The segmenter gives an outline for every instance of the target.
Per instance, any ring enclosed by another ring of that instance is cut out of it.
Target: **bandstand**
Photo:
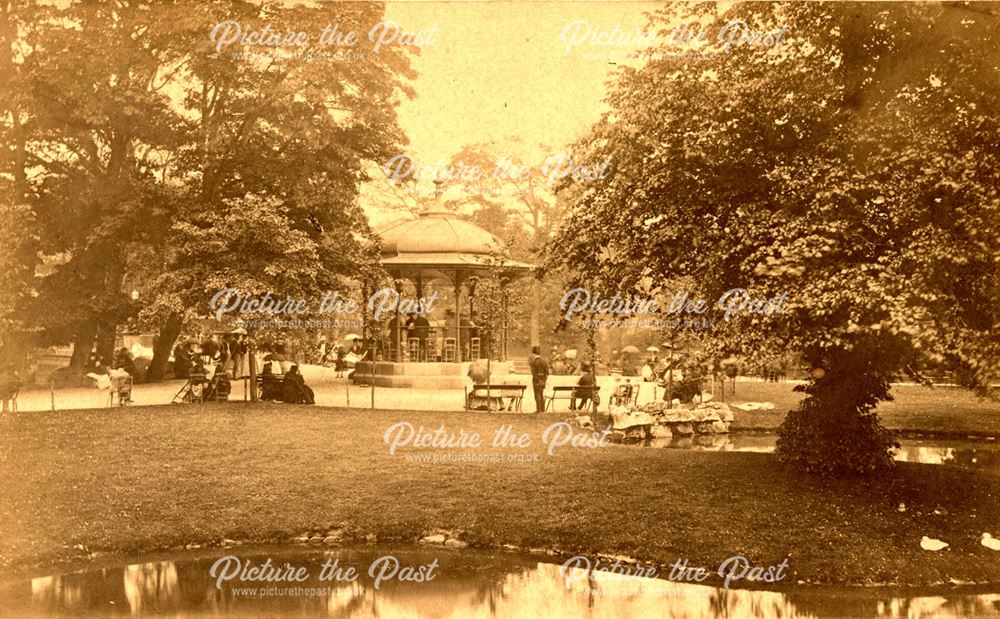
[[[418,298],[422,298],[429,287],[447,287],[454,296],[447,305],[438,304],[427,318],[430,325],[408,332],[404,325],[407,316],[396,314],[395,336],[390,332],[390,344],[376,360],[373,376],[367,363],[361,364],[358,374],[369,375],[377,386],[431,388],[463,388],[470,363],[489,355],[483,338],[475,336],[479,329],[470,320],[474,311],[476,280],[490,275],[489,259],[501,245],[493,235],[479,227],[458,217],[441,204],[441,183],[436,183],[435,203],[414,219],[390,225],[378,231],[382,241],[381,265],[397,283],[411,282]],[[505,373],[506,349],[506,325],[488,336],[498,338],[498,352],[491,364],[497,374]],[[503,264],[504,272],[514,278],[523,277],[531,272],[533,265],[507,259]],[[447,312],[453,318],[446,324],[443,318]]]

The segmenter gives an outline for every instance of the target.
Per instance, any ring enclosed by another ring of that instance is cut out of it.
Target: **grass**
[[[888,427],[906,434],[932,434],[952,436],[1000,436],[1000,402],[982,399],[965,389],[954,387],[927,387],[916,385],[894,385],[891,391],[894,401],[880,403],[877,408],[882,423]],[[736,384],[735,396],[730,395],[728,382],[726,401],[741,402],[773,402],[775,406],[774,410],[751,411],[740,414],[737,419],[738,427],[770,430],[778,428],[787,411],[797,407],[804,394],[792,391],[794,385],[786,383],[741,383]]]
[[[6,498],[0,506],[0,569],[9,573],[42,570],[95,553],[132,554],[192,543],[212,544],[226,538],[262,543],[287,541],[302,532],[344,528],[347,540],[410,544],[435,528],[447,529],[477,547],[551,548],[575,554],[613,553],[669,564],[681,558],[711,568],[736,553],[768,566],[790,556],[790,582],[932,584],[950,580],[1000,582],[1000,554],[978,544],[984,530],[1000,537],[1000,476],[942,466],[901,464],[893,477],[870,481],[817,479],[781,469],[771,455],[650,449],[612,445],[595,449],[563,447],[548,456],[540,437],[556,416],[340,410],[286,405],[233,403],[9,415],[2,416],[0,482]],[[382,433],[397,421],[490,437],[503,423],[532,438],[530,447],[447,452],[479,455],[538,454],[537,462],[415,461],[412,455],[447,455],[443,449],[404,449],[390,457]],[[950,548],[938,554],[919,550],[923,534],[950,542]]]

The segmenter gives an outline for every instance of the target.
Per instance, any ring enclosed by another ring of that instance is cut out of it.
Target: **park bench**
[[[276,399],[280,401],[283,395],[284,378],[284,374],[273,374],[258,374],[256,377],[256,384],[260,394],[260,398],[270,400]],[[276,389],[276,396],[269,397],[265,397],[265,383],[267,383]]]
[[[526,385],[516,384],[474,384],[471,391],[466,394],[466,410],[503,410],[521,412],[523,397]]]
[[[551,395],[545,398],[545,410],[550,410],[555,411],[555,404],[556,400],[565,400],[569,402],[571,407],[576,391],[581,388],[577,386],[553,386]],[[579,410],[584,411],[593,409],[593,398],[588,398]],[[594,385],[591,389],[593,394],[599,393],[601,387]]]

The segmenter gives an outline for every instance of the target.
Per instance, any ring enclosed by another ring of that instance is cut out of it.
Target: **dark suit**
[[[593,399],[594,389],[596,385],[596,379],[593,373],[587,372],[580,377],[577,386],[574,391],[573,398],[571,398],[571,410],[582,409],[587,401]]]
[[[549,366],[545,359],[538,355],[533,354],[529,362],[530,370],[531,368],[533,389],[536,405],[536,412],[544,412],[544,391],[549,373]]]

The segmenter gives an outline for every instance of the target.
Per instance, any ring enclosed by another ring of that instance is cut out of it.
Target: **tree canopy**
[[[717,350],[753,357],[788,349],[801,351],[813,366],[825,368],[823,384],[834,385],[844,373],[865,377],[866,385],[840,384],[863,413],[888,396],[888,379],[902,369],[919,378],[918,363],[935,362],[949,368],[964,385],[986,392],[1000,369],[1000,254],[996,251],[1000,222],[1000,30],[996,5],[971,4],[797,3],[741,3],[722,10],[710,3],[691,6],[670,5],[650,16],[650,29],[664,35],[641,67],[622,69],[608,101],[611,109],[577,147],[578,157],[596,161],[612,156],[613,174],[586,187],[550,252],[552,262],[572,267],[579,281],[601,290],[633,293],[642,288],[656,292],[678,277],[688,277],[701,295],[713,301],[733,288],[747,289],[761,299],[789,293],[782,314],[737,314],[704,335]],[[734,20],[742,20],[747,31],[784,33],[777,45],[716,38]],[[668,35],[680,23],[706,32],[705,43],[681,50]]]
[[[360,262],[372,260],[372,236],[357,201],[367,162],[385,160],[407,142],[396,121],[396,104],[411,93],[409,57],[415,48],[382,44],[359,35],[350,54],[340,54],[317,36],[330,24],[364,34],[383,18],[382,3],[287,5],[277,2],[159,2],[132,0],[112,4],[76,2],[39,6],[18,2],[0,2],[3,72],[16,78],[3,93],[0,115],[4,152],[0,174],[7,204],[29,204],[37,222],[41,252],[59,258],[22,311],[41,329],[41,343],[75,342],[74,363],[82,363],[97,339],[98,351],[106,356],[118,326],[128,322],[162,332],[152,372],[159,372],[183,322],[208,307],[207,287],[247,285],[259,290],[321,293],[328,289],[344,289]],[[215,27],[228,19],[245,29],[305,32],[310,36],[303,46],[262,48],[237,40],[224,46],[212,39]],[[259,261],[270,259],[275,266],[258,270]]]

